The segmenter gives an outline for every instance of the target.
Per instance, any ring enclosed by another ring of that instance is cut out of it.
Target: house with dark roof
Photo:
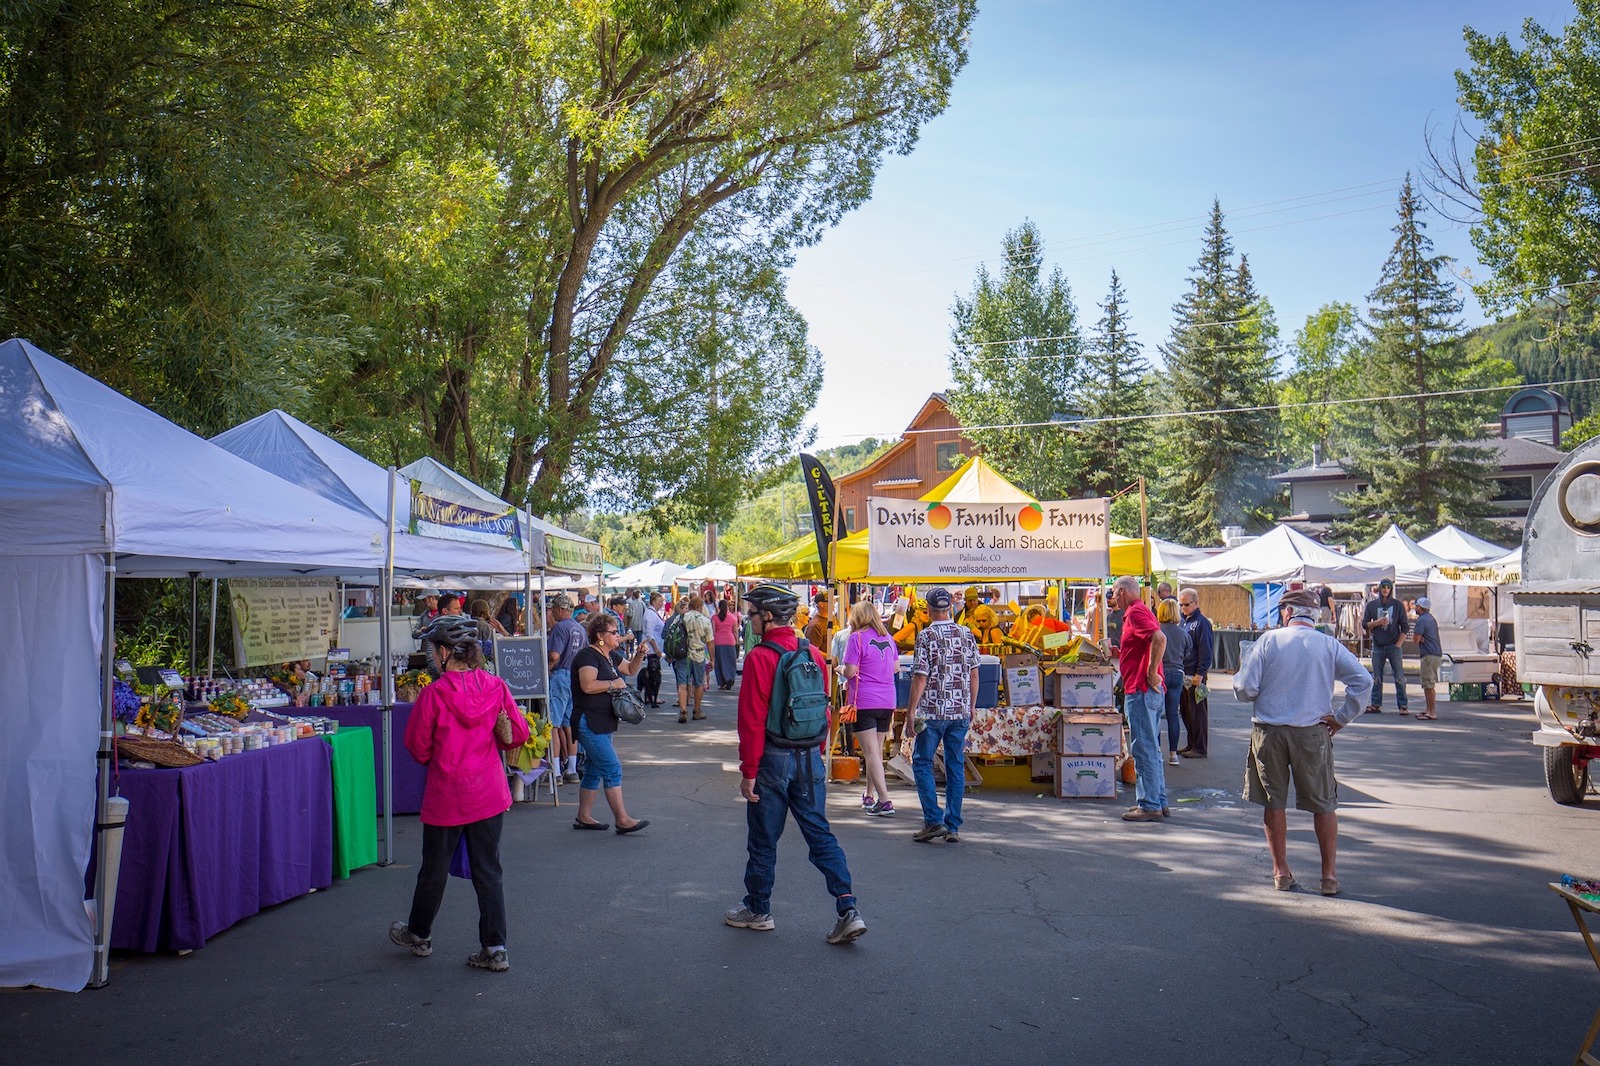
[[[900,441],[867,466],[835,480],[837,513],[847,531],[856,532],[865,525],[867,500],[871,496],[916,499],[935,487],[977,452],[977,448],[961,431],[960,424],[949,411],[944,393],[934,392],[912,419]]]
[[[1509,534],[1520,536],[1535,492],[1566,454],[1550,444],[1572,423],[1565,399],[1545,388],[1531,388],[1519,391],[1508,400],[1500,418],[1501,437],[1470,442],[1491,453],[1497,468],[1485,491],[1494,513],[1493,520]],[[1313,537],[1327,532],[1333,520],[1350,512],[1337,498],[1366,487],[1337,461],[1322,461],[1274,475],[1272,479],[1290,487],[1290,513],[1278,521]]]

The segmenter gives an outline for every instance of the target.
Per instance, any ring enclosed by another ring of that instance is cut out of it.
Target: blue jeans
[[[1397,709],[1404,710],[1408,708],[1408,701],[1402,653],[1399,645],[1375,645],[1372,650],[1371,669],[1374,684],[1371,699],[1372,705],[1381,707],[1382,703],[1384,664],[1387,663],[1392,672]]]
[[[962,822],[961,812],[965,777],[965,741],[970,725],[969,718],[955,719],[916,719],[922,727],[915,735],[913,754],[913,770],[925,827],[943,824],[950,832],[958,832]],[[944,812],[940,811],[932,760],[942,744],[946,780]]]
[[[807,843],[810,861],[822,873],[840,915],[856,905],[845,855],[831,829],[825,814],[825,771],[818,746],[796,749],[779,748],[769,744],[759,762],[755,785],[758,802],[746,804],[748,857],[745,875],[745,905],[754,914],[770,914],[770,897],[774,885],[778,843],[791,813]]]
[[[1164,711],[1166,719],[1169,753],[1179,751],[1180,728],[1182,723],[1180,712],[1180,705],[1184,676],[1182,668],[1178,666],[1164,666],[1163,675],[1166,686],[1164,702]]]
[[[703,687],[705,683],[705,673],[706,663],[698,662],[689,659],[671,660],[671,663],[677,686]]]
[[[573,709],[571,674],[570,669],[552,668],[549,677],[549,712],[550,722],[553,727],[570,726]]]
[[[1158,736],[1158,723],[1165,705],[1165,696],[1161,691],[1146,690],[1142,692],[1127,692],[1125,698],[1125,712],[1130,728],[1132,754],[1137,774],[1136,795],[1137,805],[1144,810],[1161,811],[1167,804],[1164,771]]]
[[[608,788],[621,786],[622,780],[622,767],[614,748],[613,733],[596,733],[589,729],[586,718],[579,721],[576,731],[576,738],[585,756],[585,766],[580,788],[590,790],[597,790],[603,785]]]

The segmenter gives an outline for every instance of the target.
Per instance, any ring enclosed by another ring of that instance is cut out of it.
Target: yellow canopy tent
[[[919,499],[929,503],[961,503],[1038,502],[1034,498],[1007,480],[980,457],[974,457]],[[738,564],[739,577],[764,579],[821,581],[822,573],[815,537],[809,533],[771,551]],[[835,546],[835,580],[857,582],[868,580],[868,531],[863,529],[839,541]],[[1111,535],[1110,553],[1111,576],[1144,574],[1145,541]],[[923,575],[877,576],[872,579],[877,583],[944,580]],[[1002,582],[1011,579],[974,574],[965,576],[963,582]],[[1062,575],[1097,579],[1107,575]]]

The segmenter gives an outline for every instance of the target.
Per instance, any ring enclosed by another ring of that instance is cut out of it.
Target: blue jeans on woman
[[[1137,774],[1136,797],[1138,807],[1148,811],[1160,811],[1167,806],[1164,772],[1157,729],[1165,703],[1163,692],[1148,690],[1140,692],[1126,692],[1124,706],[1131,736],[1132,755]]]
[[[613,741],[614,733],[594,733],[587,725],[586,719],[580,719],[576,729],[577,740],[585,756],[584,773],[579,787],[588,790],[617,787],[622,784],[622,767],[615,750]]]
[[[1182,666],[1164,665],[1163,674],[1166,687],[1164,706],[1167,728],[1169,754],[1179,752],[1180,727],[1182,723],[1180,707],[1184,676]]]
[[[922,728],[916,733],[913,752],[913,771],[925,827],[943,824],[950,833],[957,833],[962,822],[961,814],[965,773],[965,741],[970,725],[969,718],[953,719],[917,719]],[[940,811],[932,759],[942,743],[946,782],[944,812]]]
[[[825,772],[819,747],[781,748],[768,743],[758,767],[755,785],[758,802],[746,803],[748,860],[745,875],[745,905],[754,915],[770,914],[770,898],[774,884],[778,843],[791,813],[808,845],[810,861],[824,876],[828,891],[834,896],[837,914],[842,914],[856,905],[846,858],[826,818]]]
[[[1388,664],[1392,673],[1397,708],[1402,711],[1408,710],[1408,701],[1402,651],[1398,644],[1386,645],[1375,644],[1372,649],[1371,662],[1371,672],[1374,681],[1371,699],[1372,705],[1381,708],[1382,704],[1384,665]]]

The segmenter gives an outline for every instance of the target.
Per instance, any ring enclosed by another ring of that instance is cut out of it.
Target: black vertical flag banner
[[[801,452],[799,459],[813,518],[814,532],[817,542],[824,584],[831,580],[830,554],[829,547],[835,536],[836,495],[833,482],[825,467],[813,456]]]

